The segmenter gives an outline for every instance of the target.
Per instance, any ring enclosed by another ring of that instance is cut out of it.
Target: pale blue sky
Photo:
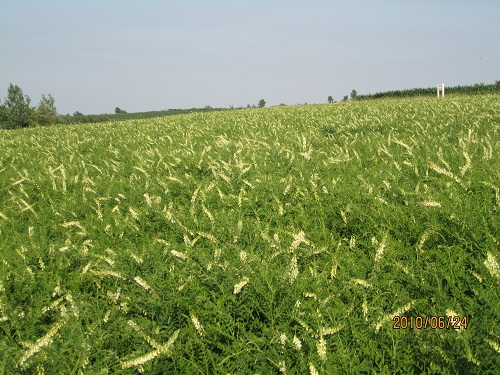
[[[247,106],[264,98],[268,105],[325,102],[330,94],[338,101],[354,89],[360,94],[417,87],[430,87],[443,81],[448,86],[478,83],[492,83],[500,79],[500,0],[382,0],[236,1],[191,1],[105,0],[97,1],[51,0],[0,0],[0,98],[5,98],[9,83],[17,84],[30,96],[34,105],[38,104],[41,94],[52,94],[59,113],[113,113],[116,106],[131,112],[177,108]]]

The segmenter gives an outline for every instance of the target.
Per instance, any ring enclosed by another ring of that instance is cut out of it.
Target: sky
[[[281,104],[325,103],[330,95],[338,102],[354,89],[360,94],[420,87],[435,87],[439,82],[449,86],[496,82],[500,76],[500,0],[308,0],[254,0],[250,1],[226,0],[169,0],[87,0],[0,0],[0,97],[3,101],[10,83],[18,85],[31,99],[32,105],[37,105],[43,95],[52,94],[59,114],[79,112],[86,114],[113,113],[116,107],[130,112],[199,107],[235,107],[257,104],[261,98],[270,106]]]

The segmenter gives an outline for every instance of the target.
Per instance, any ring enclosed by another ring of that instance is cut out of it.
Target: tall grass
[[[437,99],[391,100],[204,113],[125,122],[0,131],[0,373],[234,373],[263,374],[282,373],[495,373],[500,366],[499,169],[500,99],[498,95]],[[467,329],[392,329],[395,316],[467,316]]]

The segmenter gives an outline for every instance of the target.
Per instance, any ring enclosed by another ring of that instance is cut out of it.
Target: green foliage
[[[327,100],[329,104],[330,104],[334,102],[334,100],[332,96],[328,96],[328,99]]]
[[[223,108],[215,108],[210,107],[206,108],[176,109],[171,109],[159,111],[154,111],[131,113],[124,111],[117,114],[111,114],[85,115],[78,111],[77,111],[72,115],[62,115],[58,116],[56,122],[59,124],[83,124],[96,123],[111,122],[137,119],[138,120],[184,114],[195,113],[203,113],[228,110]]]
[[[498,123],[500,95],[487,95],[404,100],[350,101],[342,105],[292,106],[192,114],[108,123],[61,126],[0,132],[0,308],[0,373],[21,373],[228,374],[319,373],[494,374],[500,366],[500,319],[499,184]],[[393,329],[393,316],[467,317],[468,328]]]
[[[28,95],[24,95],[22,89],[16,85],[10,84],[8,88],[8,93],[3,105],[4,108],[3,115],[6,119],[7,124],[14,127],[28,127],[33,124],[33,117],[34,109],[30,105],[31,100]]]
[[[48,96],[42,95],[42,98],[37,108],[30,106],[31,100],[28,95],[24,95],[22,90],[18,85],[9,84],[7,99],[5,98],[4,104],[0,106],[0,124],[2,128],[9,129],[24,127],[28,127],[38,125],[46,126],[56,123],[57,112],[54,99],[50,94]]]
[[[356,99],[357,97],[357,91],[353,89],[351,92],[350,97],[352,99]]]
[[[7,110],[5,106],[1,103],[1,99],[0,102],[0,123],[7,121]]]
[[[357,95],[355,99],[359,100],[389,98],[404,98],[415,97],[436,96],[436,87],[432,88],[417,88],[405,90],[396,90],[365,95]],[[500,85],[497,80],[496,83],[488,85],[482,83],[466,86],[459,86],[445,87],[446,95],[476,95],[500,93]]]
[[[48,97],[42,94],[42,98],[36,110],[35,116],[37,124],[43,126],[51,125],[55,123],[57,114],[57,110],[55,106],[55,102],[52,96],[49,93]]]
[[[266,103],[267,102],[263,99],[260,99],[258,105],[259,108],[261,108],[265,107]]]

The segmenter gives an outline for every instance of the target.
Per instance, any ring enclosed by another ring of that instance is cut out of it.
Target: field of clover
[[[0,373],[129,374],[207,374],[460,373],[494,374],[500,367],[500,265],[499,235],[500,179],[500,95],[372,101],[234,110],[100,124],[71,125],[0,132]]]

